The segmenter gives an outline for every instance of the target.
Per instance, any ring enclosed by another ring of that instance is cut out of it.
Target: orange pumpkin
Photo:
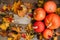
[[[48,1],[44,4],[44,8],[47,13],[57,12],[56,11],[57,6],[56,3],[54,1]]]
[[[59,28],[60,23],[59,20],[60,22],[59,17],[57,14],[52,13],[48,15],[47,15],[45,19],[45,24],[47,27],[47,28],[51,29],[55,29]]]
[[[59,18],[60,20],[60,15]],[[59,20],[59,22],[60,22],[60,21]]]
[[[49,29],[45,29],[45,31],[43,33],[43,37],[47,39],[50,39],[53,35],[53,31]]]
[[[34,19],[38,21],[40,21],[44,19],[46,15],[46,14],[43,8],[38,8],[34,10]]]

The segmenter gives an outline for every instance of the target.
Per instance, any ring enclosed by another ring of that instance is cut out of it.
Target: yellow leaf
[[[8,40],[12,40],[12,38],[8,37]]]
[[[0,28],[3,30],[4,30],[8,29],[6,28],[9,27],[9,23],[5,23],[1,25],[0,24]]]
[[[5,4],[3,7],[3,10],[6,10],[7,8],[7,6]]]

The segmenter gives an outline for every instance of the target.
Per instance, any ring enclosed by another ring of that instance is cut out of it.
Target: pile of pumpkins
[[[42,33],[43,37],[47,39],[49,39],[53,37],[53,35],[54,31],[52,31],[58,28],[59,28],[60,24],[60,16],[56,14],[57,5],[56,4],[54,1],[47,1],[46,3],[45,1],[43,8],[39,8],[41,7],[35,9],[34,12],[33,16],[34,20],[36,20],[34,24],[33,23],[33,28],[35,32],[40,33]]]

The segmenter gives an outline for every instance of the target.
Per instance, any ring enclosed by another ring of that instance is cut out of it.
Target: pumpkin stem
[[[46,27],[49,28],[52,24],[53,23],[48,23],[50,24]]]
[[[38,27],[37,26],[33,26],[33,29],[37,29]]]

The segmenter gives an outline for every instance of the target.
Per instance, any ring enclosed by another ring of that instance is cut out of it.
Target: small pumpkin
[[[49,29],[45,29],[43,33],[43,37],[46,39],[50,39],[53,35],[53,31]]]
[[[45,1],[44,8],[47,13],[49,13],[56,12],[57,6],[55,2],[53,1],[47,1],[46,3]]]
[[[35,20],[38,21],[40,21],[44,19],[46,15],[46,13],[43,8],[38,8],[34,10],[34,15],[33,15]]]
[[[33,27],[34,31],[39,33],[44,31],[45,27],[44,23],[39,21],[38,21],[34,23]]]

